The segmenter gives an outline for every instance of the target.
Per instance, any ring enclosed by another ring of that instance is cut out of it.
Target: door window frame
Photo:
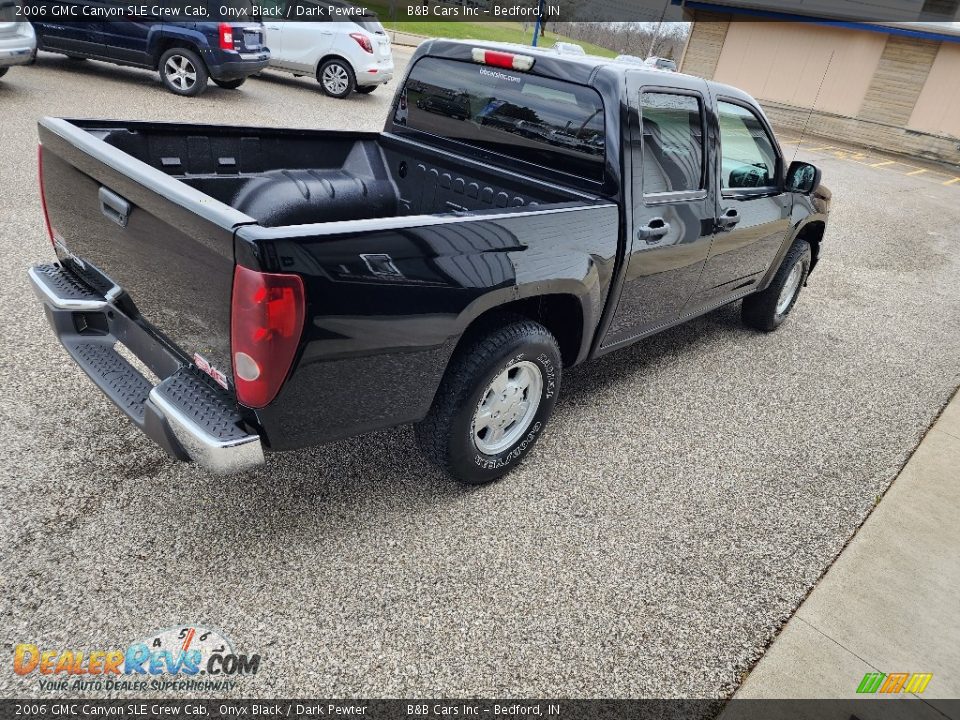
[[[708,157],[709,152],[707,143],[709,125],[707,121],[707,100],[703,93],[698,91],[663,85],[642,85],[637,92],[637,113],[638,121],[637,130],[640,136],[640,154],[639,173],[643,205],[648,207],[677,202],[686,202],[707,199],[709,192],[710,179]],[[647,193],[644,187],[644,164],[645,160],[643,127],[644,109],[642,97],[645,93],[667,95],[676,95],[692,97],[698,101],[700,111],[701,133],[701,172],[700,179],[702,187],[695,190],[671,191]],[[636,165],[633,170],[636,174]]]
[[[784,186],[784,161],[782,151],[770,126],[763,115],[756,110],[751,104],[741,99],[723,95],[717,95],[716,100],[717,134],[717,182],[721,197],[728,199],[744,199],[782,194]],[[751,113],[760,124],[764,131],[774,151],[776,164],[775,173],[775,184],[761,187],[741,188],[724,188],[722,180],[723,174],[723,142],[722,129],[720,123],[721,110],[720,106],[721,102],[741,107]]]

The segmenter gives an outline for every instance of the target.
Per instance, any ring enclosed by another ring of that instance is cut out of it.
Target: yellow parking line
[[[882,161],[884,162],[875,163],[870,165],[870,167],[875,167],[873,168],[881,167],[892,164],[893,164],[897,161]]]
[[[905,174],[908,175],[918,175],[924,173],[928,172],[927,171],[926,169],[919,169]]]
[[[825,150],[834,148],[834,146],[822,146],[824,147],[813,148],[809,148],[806,150],[812,151]]]
[[[946,181],[941,184],[945,185],[951,185],[960,182],[960,177],[955,177],[950,180]]]

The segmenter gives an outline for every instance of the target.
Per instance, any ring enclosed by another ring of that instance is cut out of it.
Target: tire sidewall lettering
[[[554,359],[546,352],[520,352],[512,354],[509,358],[497,365],[490,377],[495,377],[512,365],[525,360],[535,362],[541,372],[543,380],[543,388],[541,392],[541,404],[533,423],[526,433],[519,441],[499,455],[495,456],[484,455],[474,448],[474,464],[482,471],[493,471],[502,469],[521,459],[536,441],[545,424],[544,417],[549,411],[556,396],[558,387],[558,367]],[[470,442],[473,447],[472,436]],[[478,401],[477,408],[482,400]]]

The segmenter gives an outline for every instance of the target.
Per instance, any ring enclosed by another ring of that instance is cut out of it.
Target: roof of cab
[[[535,60],[533,72],[540,74],[557,76],[562,66],[563,76],[575,82],[587,84],[598,70],[608,68],[617,71],[627,71],[648,72],[659,77],[666,71],[632,62],[586,54],[581,55],[568,52],[559,52],[553,48],[543,48],[513,43],[473,40],[454,40],[441,38],[425,41],[420,47],[420,53],[468,60],[472,60],[471,53],[473,48],[481,48],[532,56]]]
[[[585,54],[581,55],[557,51],[552,48],[535,47],[513,43],[473,40],[455,40],[439,38],[425,41],[418,49],[418,53],[469,61],[473,62],[472,53],[473,48],[481,48],[526,55],[535,58],[534,66],[530,72],[540,75],[564,78],[580,84],[589,85],[598,72],[616,74],[629,72],[648,75],[662,80],[665,74],[691,76],[673,71],[668,71],[630,61]],[[738,99],[758,107],[757,101],[747,93],[735,87],[710,80],[705,81],[713,93]]]

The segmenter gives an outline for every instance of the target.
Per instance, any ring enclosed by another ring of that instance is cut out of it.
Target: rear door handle
[[[738,224],[741,218],[739,211],[735,208],[727,208],[717,220],[716,224],[718,229],[723,230],[731,229]]]
[[[641,226],[637,231],[637,237],[648,242],[653,242],[669,233],[670,229],[670,224],[666,222],[663,218],[658,217],[650,220],[647,225]]]
[[[131,204],[123,198],[105,187],[100,187],[98,194],[102,214],[110,220],[124,229],[127,225],[131,208]]]

